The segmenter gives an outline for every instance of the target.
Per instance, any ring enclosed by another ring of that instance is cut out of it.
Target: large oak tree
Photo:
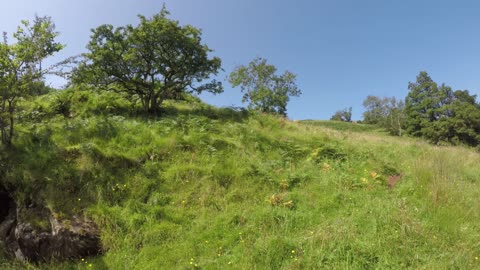
[[[168,18],[169,13],[164,7],[161,12],[150,18],[139,16],[141,22],[136,26],[129,25],[122,27],[115,28],[111,25],[104,25],[92,30],[91,40],[87,47],[89,52],[84,55],[84,60],[74,73],[72,82],[92,84],[106,89],[124,93],[130,98],[140,100],[145,110],[151,113],[157,112],[163,101],[167,99],[176,99],[186,92],[193,92],[200,93],[204,91],[215,93],[223,92],[222,84],[214,79],[202,84],[221,69],[221,60],[217,57],[209,58],[210,48],[202,43],[200,30],[190,25],[182,26],[178,22]]]

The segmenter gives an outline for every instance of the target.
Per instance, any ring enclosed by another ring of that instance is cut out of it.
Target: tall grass
[[[6,180],[19,187],[15,195],[18,200],[35,199],[45,201],[53,211],[65,216],[80,212],[95,220],[102,230],[102,242],[106,253],[102,256],[81,261],[22,267],[33,269],[449,269],[479,269],[479,195],[480,155],[467,148],[433,147],[420,141],[390,137],[363,129],[332,130],[330,126],[293,122],[272,116],[251,114],[231,109],[219,109],[200,104],[170,103],[161,117],[148,117],[133,114],[126,109],[97,115],[96,96],[90,93],[86,96],[91,103],[75,101],[73,116],[64,117],[52,111],[46,120],[30,120],[24,124],[12,163],[22,165],[7,174]],[[388,176],[403,175],[393,188],[387,187]],[[21,266],[0,261],[0,267],[15,269]],[[117,101],[124,108],[132,107],[126,101]],[[48,108],[48,97],[43,97],[44,106]]]

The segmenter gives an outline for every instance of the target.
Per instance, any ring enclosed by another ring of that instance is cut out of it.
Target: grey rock
[[[40,262],[44,262],[52,260],[63,260],[79,258],[83,258],[100,254],[102,250],[100,240],[99,231],[95,224],[87,218],[75,216],[67,219],[61,219],[57,217],[47,208],[40,206],[33,206],[25,207],[17,206],[7,195],[0,193],[0,251],[4,250],[9,256],[21,261]]]

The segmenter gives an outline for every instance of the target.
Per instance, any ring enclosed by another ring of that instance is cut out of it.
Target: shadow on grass
[[[120,153],[106,153],[96,145],[92,143],[83,143],[77,146],[65,148],[58,146],[52,139],[52,131],[48,128],[42,128],[31,133],[19,136],[13,146],[2,151],[1,184],[13,194],[20,204],[28,205],[32,203],[44,206],[46,202],[50,202],[52,208],[67,215],[74,215],[81,212],[96,201],[96,196],[98,192],[105,194],[105,199],[107,203],[115,204],[122,200],[122,194],[112,191],[114,183],[124,182],[128,179],[130,170],[134,170],[141,166],[141,161],[131,159]],[[82,168],[82,163],[86,164],[87,168]]]

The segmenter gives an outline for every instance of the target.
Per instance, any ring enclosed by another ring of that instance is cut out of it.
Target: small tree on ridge
[[[267,59],[257,57],[246,66],[241,65],[235,68],[233,72],[229,75],[229,81],[233,87],[240,86],[241,90],[244,94],[242,100],[244,102],[249,102],[249,108],[261,111],[261,112],[278,114],[285,116],[287,111],[286,106],[292,95],[297,97],[301,95],[301,91],[296,84],[296,75],[286,70],[281,76],[275,74],[277,70],[275,66],[267,64]]]

